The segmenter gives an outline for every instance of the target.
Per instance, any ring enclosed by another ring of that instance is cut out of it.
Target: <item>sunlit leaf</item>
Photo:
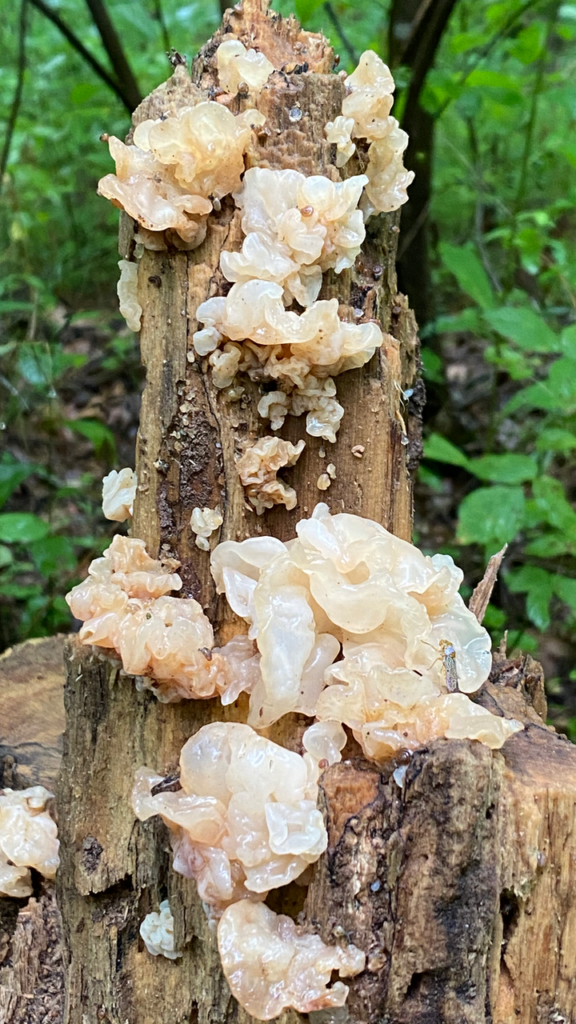
[[[479,306],[484,310],[490,309],[494,304],[494,298],[488,277],[480,260],[474,251],[470,249],[456,246],[443,242],[440,246],[440,253],[444,264],[456,278],[461,289]]]
[[[457,532],[457,538],[461,544],[481,544],[496,547],[513,540],[524,523],[525,497],[521,487],[496,485],[492,487],[479,488],[466,496],[460,505]]]
[[[424,458],[466,468],[468,467],[468,458],[464,453],[445,438],[436,433],[432,433],[424,442]]]
[[[0,541],[7,543],[14,543],[27,544],[45,537],[49,531],[49,525],[33,513],[26,512],[0,513]]]
[[[486,311],[484,317],[491,327],[504,337],[514,342],[525,351],[548,353],[557,352],[561,349],[559,339],[543,318],[527,307],[503,307]]]

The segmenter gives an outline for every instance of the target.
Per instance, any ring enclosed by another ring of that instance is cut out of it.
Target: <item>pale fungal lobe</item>
[[[123,259],[118,262],[121,274],[117,286],[120,313],[125,318],[128,328],[136,333],[140,331],[141,324],[142,308],[138,300],[137,291],[138,264]]]
[[[298,877],[326,848],[327,838],[322,816],[316,807],[319,771],[318,752],[329,762],[338,760],[346,737],[340,725],[316,726],[303,757],[264,738],[247,725],[235,723],[212,723],[200,729],[182,748],[180,760],[180,791],[151,794],[152,788],[163,778],[144,767],[138,770],[132,798],[135,813],[142,821],[159,813],[171,831],[175,870],[196,881],[201,899],[217,911],[240,899],[262,900],[270,889],[282,886]]]
[[[247,497],[255,511],[260,514],[278,504],[284,504],[289,511],[297,505],[296,491],[276,476],[281,468],[294,466],[305,446],[305,442],[301,440],[295,445],[288,441],[272,436],[266,436],[259,439],[245,451],[236,463],[236,467]]]
[[[211,509],[208,507],[203,508],[197,507],[192,511],[191,522],[191,530],[196,536],[196,546],[202,550],[209,551],[210,547],[209,539],[212,533],[219,529],[223,522],[223,517],[219,508]]]
[[[366,219],[374,213],[389,212],[397,209],[408,200],[407,189],[414,178],[414,173],[405,169],[403,165],[403,154],[408,144],[408,136],[399,126],[397,120],[389,114],[393,104],[394,80],[387,66],[373,51],[365,51],[362,55],[357,68],[346,80],[347,93],[342,104],[342,118],[354,121],[351,134],[355,138],[364,138],[370,143],[366,171],[368,179],[361,205]]]
[[[140,926],[140,934],[149,953],[154,956],[162,955],[168,959],[176,959],[182,956],[182,952],[175,949],[174,932],[174,920],[168,899],[160,903],[159,912],[152,912],[146,915]]]
[[[258,380],[267,379],[278,381],[278,390],[263,396],[258,405],[260,415],[271,419],[273,429],[280,428],[288,412],[297,416],[307,413],[306,432],[334,442],[344,410],[337,400],[333,376],[364,365],[386,339],[377,322],[350,323],[339,320],[337,299],[315,301],[301,314],[285,309],[282,286],[276,282],[255,279],[234,284],[228,295],[210,298],[198,307],[197,318],[205,326],[194,334],[194,346],[199,357],[207,356],[213,368],[213,381],[217,387],[228,387],[239,370]],[[389,336],[385,337],[390,344],[395,341]]]
[[[133,506],[136,494],[137,484],[137,479],[133,470],[129,468],[124,468],[119,471],[112,470],[102,481],[102,507],[105,518],[113,521],[122,522],[133,516]]]
[[[283,1010],[291,1007],[302,1013],[344,1005],[349,989],[340,981],[331,984],[332,971],[337,971],[341,977],[354,977],[365,968],[365,956],[356,946],[328,946],[317,936],[296,925],[290,917],[276,914],[263,904],[241,901],[225,909],[218,926],[218,945],[224,973],[233,995],[247,1012],[260,1021],[278,1017]]]
[[[201,100],[196,105],[180,109],[176,115],[147,120],[135,126],[132,144],[127,145],[112,135],[108,140],[110,153],[116,164],[116,173],[107,175],[99,181],[98,192],[126,211],[141,226],[140,239],[146,248],[163,248],[164,244],[158,233],[171,230],[173,242],[183,248],[194,248],[203,241],[206,233],[206,218],[213,207],[213,202],[238,188],[245,168],[244,155],[250,143],[252,127],[262,125],[265,119],[257,110],[247,110],[235,117],[225,106],[214,101]]]
[[[295,298],[302,306],[309,306],[318,296],[323,272],[331,268],[337,273],[353,265],[365,237],[363,217],[358,205],[362,191],[369,179],[363,174],[336,183],[321,175],[306,176],[295,170],[278,170],[256,167],[246,171],[241,189],[233,195],[242,212],[242,226],[245,236],[240,253],[223,251],[219,265],[228,281],[237,282],[255,279],[274,281],[282,285],[288,302]]]
[[[163,563],[148,556],[143,541],[116,535],[102,557],[91,562],[88,578],[72,589],[66,599],[74,616],[84,622],[79,634],[79,641],[115,652],[120,657],[125,673],[140,677],[140,686],[151,688],[160,701],[170,702],[188,698],[208,698],[221,694],[223,701],[234,700],[240,688],[250,691],[259,679],[259,660],[251,640],[245,636],[236,637],[221,649],[215,648],[212,626],[196,600],[167,596],[183,587],[180,576],[174,571],[178,564],[171,561]]]
[[[227,93],[236,94],[243,83],[251,92],[261,90],[271,73],[275,70],[273,65],[263,53],[252,48],[247,50],[239,39],[229,39],[220,44],[216,52],[216,60],[220,85]]]
[[[9,789],[0,790],[0,895],[18,898],[30,896],[32,892],[30,869],[34,869],[47,878],[54,879],[59,863],[59,842],[57,836],[57,827],[45,806],[54,795],[40,785],[16,791]]]
[[[337,149],[336,162],[336,166],[340,167],[344,166],[355,152],[356,147],[351,138],[355,123],[353,117],[345,117],[339,114],[333,122],[328,122],[325,126],[325,133],[328,142],[336,145]]]
[[[261,654],[261,678],[251,692],[249,723],[256,728],[265,727],[289,711],[313,713],[323,721],[335,721],[350,726],[369,757],[380,760],[401,748],[413,749],[438,736],[470,737],[498,748],[520,724],[496,717],[470,701],[466,695],[477,690],[487,678],[491,667],[490,636],[466,607],[458,592],[463,575],[448,555],[426,556],[411,544],[396,537],[373,521],[345,513],[331,516],[326,505],[319,504],[311,517],[297,523],[297,539],[283,545],[270,538],[220,544],[212,554],[212,570],[219,592],[225,592],[232,609],[246,620]],[[448,639],[455,650],[460,693],[447,694],[443,664],[443,642]]]

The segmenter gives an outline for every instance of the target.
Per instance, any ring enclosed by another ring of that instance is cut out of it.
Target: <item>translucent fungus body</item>
[[[121,522],[133,517],[133,506],[136,494],[137,479],[133,469],[125,468],[118,471],[113,470],[102,480],[102,507],[104,516],[109,520]]]
[[[237,469],[247,497],[256,512],[260,514],[278,504],[284,504],[288,510],[294,509],[297,502],[296,491],[276,476],[281,468],[294,466],[305,446],[305,442],[301,439],[296,445],[276,437],[270,436],[261,438],[248,448],[237,463]]]
[[[321,720],[343,723],[352,728],[368,757],[381,761],[401,748],[414,749],[439,736],[468,736],[497,748],[521,725],[492,715],[467,698],[488,678],[491,663],[489,635],[467,608],[458,592],[463,575],[448,555],[425,556],[415,546],[396,537],[371,520],[344,513],[331,516],[326,505],[319,504],[311,517],[297,523],[297,538],[287,544],[262,538],[220,544],[212,554],[212,570],[219,592],[225,592],[232,609],[246,620],[261,655],[261,677],[251,692],[249,723],[256,728],[265,727],[292,710],[314,713]],[[447,640],[453,645],[460,693],[448,693],[442,653]]]
[[[141,324],[142,308],[138,300],[137,291],[138,264],[123,259],[118,262],[121,274],[117,287],[120,313],[123,315],[130,330],[139,332]]]
[[[30,896],[32,892],[30,869],[34,869],[49,879],[54,879],[59,863],[59,842],[57,838],[57,827],[46,808],[47,803],[54,795],[40,785],[16,792],[9,789],[0,790],[0,895],[18,898]]]
[[[175,870],[196,880],[201,900],[218,910],[240,899],[261,900],[270,889],[284,885],[298,877],[326,848],[327,837],[321,813],[317,809],[318,751],[338,761],[346,736],[340,726],[319,726],[323,731],[312,738],[311,749],[302,756],[260,736],[247,725],[232,723],[212,723],[200,729],[182,748],[180,759],[180,791],[151,793],[162,777],[143,767],[137,772],[132,801],[136,815],[143,820],[159,813],[170,829]]]
[[[210,550],[209,537],[223,524],[223,518],[222,514],[218,508],[214,509],[197,507],[193,510],[191,518],[191,529],[196,537],[196,546],[202,550],[206,551]]]
[[[140,926],[140,934],[149,953],[154,956],[162,955],[168,959],[176,959],[182,956],[182,952],[175,949],[174,936],[174,920],[168,899],[160,903],[159,912],[151,912],[145,917]]]
[[[263,53],[251,48],[247,50],[239,39],[229,39],[220,44],[216,52],[216,59],[220,85],[225,91],[234,95],[242,85],[249,91],[259,91],[265,84],[271,73],[275,70],[273,65]]]
[[[99,181],[98,192],[126,211],[145,231],[141,239],[146,247],[157,248],[162,246],[146,233],[172,232],[172,240],[182,248],[194,248],[203,241],[206,233],[206,218],[212,209],[214,199],[219,199],[238,188],[244,168],[244,155],[250,143],[252,126],[264,124],[264,116],[250,109],[235,117],[223,104],[202,100],[193,106],[180,109],[175,115],[146,120],[135,126],[132,144],[126,145],[114,136],[108,138],[110,153],[116,164],[116,173],[107,175]]]
[[[171,592],[181,590],[181,577],[174,571],[179,563],[155,561],[147,553],[143,541],[116,535],[103,557],[91,562],[88,578],[73,589],[66,598],[75,617],[85,622],[79,633],[80,642],[106,649],[120,657],[125,672],[141,678],[141,684],[153,690],[161,701],[170,702],[188,698],[206,698],[238,692],[238,686],[251,690],[259,677],[258,658],[255,654],[252,642],[246,637],[236,637],[223,648],[214,649],[213,628],[196,600],[169,596]]]
[[[302,1013],[344,1005],[349,989],[339,980],[330,985],[332,972],[337,971],[341,977],[352,977],[364,970],[365,956],[356,946],[350,945],[345,947],[325,945],[321,938],[296,925],[290,917],[276,914],[263,904],[244,901],[232,905],[225,910],[218,925],[218,945],[224,973],[233,994],[243,1008],[256,1019],[269,1020],[277,1017],[283,1010],[291,1007]]]

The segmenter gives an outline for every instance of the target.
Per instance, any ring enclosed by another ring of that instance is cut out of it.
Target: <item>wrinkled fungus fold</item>
[[[36,786],[17,791],[9,789],[0,790],[0,895],[18,898],[30,896],[33,892],[30,869],[34,869],[48,879],[54,879],[59,863],[59,841],[57,837],[57,827],[45,806],[54,795],[42,786]]]
[[[232,993],[241,1005],[257,1020],[271,1020],[289,1007],[303,1013],[344,1005],[349,988],[340,981],[331,982],[332,972],[337,972],[342,977],[354,977],[364,969],[365,955],[355,946],[327,946],[320,937],[296,925],[290,917],[277,914],[263,904],[245,901],[231,905],[225,910],[218,925],[218,947],[224,972]]]
[[[314,863],[326,848],[327,838],[323,817],[316,807],[320,759],[330,763],[339,760],[346,737],[341,725],[318,723],[302,757],[259,735],[247,724],[217,722],[202,727],[182,748],[180,759],[180,791],[151,793],[163,778],[146,767],[137,771],[132,797],[133,810],[141,821],[159,814],[170,830],[174,870],[196,881],[200,897],[218,916],[223,908],[241,899],[262,900],[271,889],[288,884]]]
[[[138,677],[139,688],[151,688],[161,702],[172,702],[187,698],[209,698],[219,694],[224,703],[234,700],[241,690],[250,691],[259,677],[259,658],[250,639],[243,635],[235,637],[222,648],[215,648],[212,626],[198,602],[190,598],[177,598],[168,595],[182,588],[182,580],[175,570],[179,564],[171,560],[163,563],[148,556],[143,541],[116,535],[102,557],[91,562],[88,578],[73,588],[66,598],[73,614],[84,623],[78,634],[80,642],[113,652],[120,657],[124,672]]]
[[[491,661],[489,635],[465,605],[458,591],[464,575],[448,555],[427,556],[371,520],[345,513],[331,516],[326,504],[318,504],[312,516],[297,523],[297,538],[285,544],[267,537],[220,544],[212,553],[212,572],[219,592],[225,593],[232,610],[246,620],[261,655],[260,676],[251,693],[248,722],[255,728],[266,727],[288,712],[296,710],[350,726],[367,756],[381,762],[401,749],[414,749],[439,736],[473,738],[496,749],[522,725],[493,715],[468,699],[488,677]],[[460,693],[447,693],[444,648],[447,642],[453,645]]]
[[[133,506],[136,494],[137,484],[137,479],[133,470],[129,468],[124,468],[119,471],[112,470],[102,481],[102,508],[105,518],[113,521],[122,522],[133,516]]]
[[[140,934],[148,952],[154,956],[162,955],[168,959],[176,959],[182,956],[182,952],[175,949],[174,932],[174,920],[168,899],[160,903],[159,912],[152,912],[146,915],[140,926]]]

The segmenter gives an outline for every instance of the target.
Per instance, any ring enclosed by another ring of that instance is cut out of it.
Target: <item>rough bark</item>
[[[272,906],[297,914],[330,941],[352,938],[369,953],[366,971],[351,983],[350,1013],[355,1022],[521,1021],[525,1024],[572,1019],[574,1012],[574,941],[573,828],[576,769],[575,749],[545,728],[523,693],[531,693],[538,710],[543,711],[540,681],[532,663],[501,665],[502,684],[488,686],[482,699],[524,714],[530,728],[496,755],[474,743],[439,742],[415,754],[401,789],[389,775],[353,756],[323,774],[321,798],[329,830],[329,848],[308,891],[295,885],[269,899]],[[240,245],[238,215],[227,201],[212,217],[205,244],[193,252],[145,253],[138,274],[143,313],[141,344],[147,374],[138,447],[139,492],[132,531],[155,553],[160,549],[181,559],[185,593],[199,597],[223,635],[234,628],[213,591],[207,555],[195,549],[188,525],[193,506],[220,504],[225,515],[221,538],[242,538],[263,530],[285,539],[321,496],[333,506],[373,517],[406,538],[411,532],[410,460],[417,456],[419,391],[414,382],[417,355],[414,322],[405,300],[396,294],[394,267],[397,217],[375,219],[364,255],[352,272],[326,281],[324,295],[339,295],[342,312],[378,317],[398,340],[362,370],[342,375],[337,384],[346,413],[336,446],[325,446],[337,468],[337,480],[322,496],[314,484],[324,465],[318,442],[311,438],[291,477],[300,499],[293,513],[279,508],[259,518],[246,509],[233,458],[243,443],[266,431],[254,414],[257,386],[249,386],[244,402],[231,406],[212,386],[206,367],[187,361],[198,303],[224,286],[217,265],[221,248]],[[171,871],[168,836],[161,821],[135,822],[129,802],[134,770],[143,763],[169,774],[175,770],[182,742],[209,720],[245,717],[243,700],[225,709],[216,700],[165,706],[73,639],[67,651],[66,724],[58,799],[62,862],[57,885],[65,935],[66,1024],[222,1024],[250,1019],[230,997],[193,883]],[[245,1],[245,9],[227,13],[223,28],[263,48],[281,69],[260,97],[270,133],[261,135],[253,160],[334,174],[322,126],[340,110],[342,79],[331,73],[332,53],[321,39],[306,36],[293,21],[266,16],[260,3]],[[169,896],[181,960],[151,959],[138,936],[142,917]],[[179,76],[144,101],[135,118],[176,108],[194,89]],[[292,749],[299,749],[304,717],[287,715],[270,733]],[[207,88],[213,81],[213,54],[221,32],[202,51],[193,69],[193,82]],[[132,225],[123,222],[122,255],[132,253]],[[294,440],[302,435],[302,423],[291,419],[281,434]],[[360,460],[350,450],[358,443],[366,448]],[[402,393],[415,386],[410,408]]]

